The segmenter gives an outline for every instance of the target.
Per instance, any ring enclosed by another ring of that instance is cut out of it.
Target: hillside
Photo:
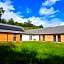
[[[5,19],[1,19],[0,23],[6,24],[19,26],[24,28],[26,30],[32,29],[43,28],[43,26],[41,25],[37,26],[31,23],[33,21],[28,20],[28,21],[23,23],[15,22],[12,17],[11,20],[10,18],[7,22]]]

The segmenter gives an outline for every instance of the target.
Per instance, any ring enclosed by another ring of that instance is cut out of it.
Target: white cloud
[[[16,21],[20,22],[21,23],[28,21],[26,20],[31,20],[33,24],[38,25],[42,24],[45,28],[46,27],[58,25],[62,25],[63,23],[60,19],[56,18],[54,18],[49,21],[48,20],[46,17],[47,16],[41,17],[33,17],[35,16],[27,18],[23,18],[23,16],[18,14],[22,14],[19,12],[15,13],[12,11],[16,9],[14,7],[11,3],[13,2],[9,1],[3,2],[0,1],[0,7],[3,7],[5,9],[5,13],[2,15],[2,19],[3,18],[7,20],[11,18],[12,18]],[[43,12],[41,11],[42,16],[43,14],[46,15],[51,15],[49,16],[53,17],[55,16],[53,14],[59,11],[57,9],[56,12],[52,6],[50,9],[44,8]]]
[[[42,3],[42,7],[40,8],[39,13],[41,15],[50,15],[54,14],[58,12],[60,12],[60,10],[55,10],[53,6],[51,6],[57,2],[57,1],[61,1],[59,0],[46,0],[46,1]],[[48,9],[47,6],[50,6]]]
[[[6,2],[1,2],[0,0],[0,7],[4,7],[2,8],[6,11],[5,12],[2,16],[2,18],[7,19],[5,20],[10,20],[8,19],[13,18],[15,22],[16,21],[17,21],[21,23],[25,22],[29,19],[27,18],[23,18],[23,16],[19,14],[21,14],[21,12],[14,13],[13,10],[15,10],[14,6],[10,3],[13,3],[9,0],[4,1]],[[30,13],[30,9],[28,7],[27,9],[27,13]]]
[[[64,22],[61,22],[61,25],[64,25]]]
[[[6,11],[5,12],[2,16],[2,18],[7,19],[5,20],[10,20],[8,19],[13,18],[15,21],[22,22],[25,20],[21,18],[24,16],[22,16],[18,15],[22,13],[19,12],[15,13],[12,11],[15,10],[14,6],[10,3],[13,3],[9,0],[4,1],[6,2],[1,2],[0,0],[0,7],[4,7],[2,8]]]
[[[56,14],[54,13],[59,12],[59,10],[54,10],[54,8],[52,7],[48,9],[46,7],[42,7],[41,9],[40,7],[39,14],[42,15],[47,15]]]
[[[55,10],[53,6],[51,5],[54,5],[57,1],[61,1],[59,0],[46,0],[43,4],[42,2],[42,6],[39,11],[39,14],[43,16],[43,14],[45,19],[42,19],[43,22],[46,22],[42,25],[46,27],[55,26],[62,25],[62,20],[60,20],[60,19],[56,17],[55,13],[59,13],[61,11],[59,10]],[[47,6],[50,6],[50,8],[47,8]],[[49,20],[49,18],[50,18],[50,19]]]
[[[20,18],[22,17],[16,13],[12,12],[5,12],[4,16],[3,14],[2,17],[3,18],[7,20],[10,20],[8,19],[13,18],[15,20],[13,21],[24,22],[24,19]]]
[[[43,22],[42,21],[39,17],[34,17],[26,18],[22,18],[23,16],[18,15],[21,13],[19,12],[15,13],[11,10],[15,10],[14,6],[10,4],[13,2],[9,1],[5,1],[7,2],[0,2],[1,7],[0,5],[1,8],[2,6],[5,10],[5,12],[2,16],[2,18],[7,19],[5,20],[10,20],[8,19],[13,18],[15,22],[16,21],[17,21],[21,23],[26,22],[28,21],[26,20],[31,20],[33,24],[38,25],[45,23]],[[28,8],[27,8],[27,12],[28,14],[30,9]],[[4,8],[4,6],[5,6],[5,7]]]
[[[42,25],[46,22],[41,19],[42,18],[36,17],[29,17],[31,18],[27,18],[32,21],[33,24],[37,25],[41,25],[42,23]]]
[[[42,17],[43,18],[35,17],[30,17],[32,18],[28,18],[32,21],[33,24],[37,25],[41,25],[41,24],[45,27],[51,27],[60,25],[64,25],[64,22],[58,18],[54,18],[50,20],[45,19]]]
[[[59,0],[47,0],[43,3],[41,4],[44,6],[50,6],[54,5],[57,1],[61,1]]]
[[[9,1],[4,1],[6,2],[0,2],[0,7],[3,7],[6,12],[10,11],[11,10],[15,10],[15,9],[12,4],[11,6],[11,3],[13,2]]]
[[[55,26],[62,25],[62,20],[61,20],[58,18],[54,18],[49,21],[45,21],[47,22],[43,25],[46,27],[51,27]]]
[[[41,24],[45,27],[51,27],[55,26],[64,25],[64,22],[58,18],[54,18],[50,20],[46,19],[45,19],[42,17],[43,18],[39,17],[30,17],[32,18],[27,18],[32,21],[33,24],[37,25],[41,25]]]
[[[31,11],[31,9],[27,8],[26,9],[26,13],[28,13],[28,15]]]

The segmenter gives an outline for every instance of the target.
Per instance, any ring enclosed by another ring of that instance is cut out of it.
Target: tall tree
[[[40,26],[39,24],[39,28],[43,28],[43,27],[42,23]]]
[[[0,7],[0,20],[1,22],[1,17],[5,11],[4,9],[3,11],[3,7]]]
[[[28,20],[27,23],[30,24],[31,24],[32,21]]]
[[[8,20],[7,24],[14,25],[14,21],[12,17],[10,20],[9,18],[9,22]]]

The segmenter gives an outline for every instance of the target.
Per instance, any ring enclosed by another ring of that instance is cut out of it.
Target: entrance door
[[[29,40],[32,40],[32,35],[29,35]]]
[[[53,41],[56,42],[56,35],[53,36]]]
[[[43,35],[43,41],[45,41],[45,35]]]
[[[61,42],[61,37],[62,36],[58,35],[58,42]]]

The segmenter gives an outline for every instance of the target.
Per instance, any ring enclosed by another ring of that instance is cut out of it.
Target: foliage
[[[1,19],[0,23],[6,24],[8,22],[4,19]]]
[[[43,26],[41,25],[39,25],[39,28],[43,28]]]
[[[3,7],[0,7],[0,20],[1,22],[1,18],[2,14],[6,11],[2,9],[4,8]]]
[[[11,19],[8,19],[10,20],[6,23],[9,24],[14,25],[14,21],[12,17]]]
[[[7,22],[5,19],[1,19],[0,23],[8,24],[13,25],[19,26],[24,28],[26,30],[32,29],[43,28],[43,26],[41,25],[37,26],[31,23],[33,21],[28,20],[28,21],[23,23],[15,22],[12,17],[11,20],[10,18]]]
[[[14,42],[15,43],[11,42],[7,42],[9,43],[4,42],[0,43],[0,64],[64,64],[64,44],[60,44],[51,42],[43,42],[31,41],[29,42],[25,41],[27,42],[22,42],[18,43]]]

